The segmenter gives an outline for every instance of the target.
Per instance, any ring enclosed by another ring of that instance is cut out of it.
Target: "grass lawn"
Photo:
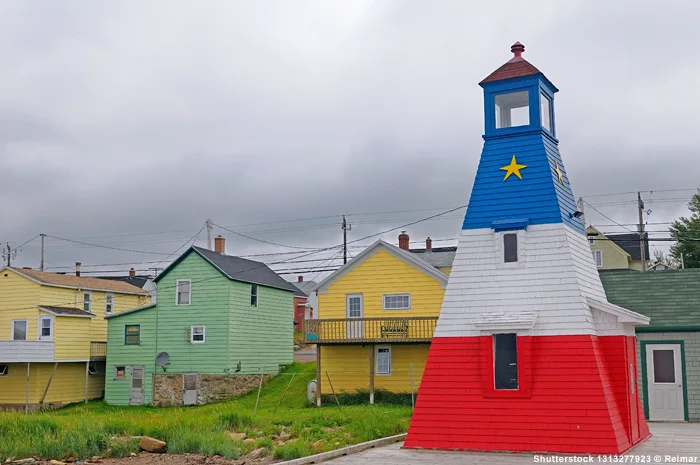
[[[315,375],[315,363],[295,363],[278,376],[263,385],[257,415],[253,416],[257,391],[231,401],[201,406],[169,408],[134,407],[116,407],[100,402],[70,406],[56,411],[26,415],[19,413],[0,413],[0,463],[11,457],[38,456],[47,459],[60,459],[72,456],[83,460],[92,456],[119,457],[138,451],[138,440],[130,437],[146,435],[167,441],[169,453],[197,453],[209,456],[221,455],[227,458],[237,458],[256,448],[265,447],[266,453],[280,459],[290,459],[400,433],[407,431],[411,410],[410,406],[389,404],[343,406],[341,412],[335,404],[327,403],[323,408],[309,407],[306,400],[306,385]],[[233,431],[246,433],[256,443],[235,441],[228,434]],[[294,379],[277,412],[272,412],[294,373]],[[288,434],[291,438],[280,444]]]

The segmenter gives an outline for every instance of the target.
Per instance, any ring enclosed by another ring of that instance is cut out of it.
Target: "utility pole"
[[[45,268],[44,261],[44,246],[46,233],[42,233],[40,234],[41,242],[41,256],[40,267],[40,271],[44,271],[44,266]]]
[[[346,221],[345,215],[343,215],[342,227],[343,233],[343,256],[344,264],[348,263],[347,262],[347,231],[351,230],[351,225],[348,225]]]
[[[10,267],[11,265],[11,248],[9,242],[6,244],[7,252],[7,266]]]
[[[638,228],[640,239],[640,247],[641,257],[642,271],[645,273],[646,269],[645,238],[643,217],[644,205],[641,197],[641,193],[638,191],[638,211],[639,223]]]
[[[585,231],[586,225],[585,218],[584,201],[582,196],[578,200],[578,209],[581,213],[581,217],[580,218],[583,224]]]
[[[212,250],[212,239],[213,223],[211,219],[207,219],[205,224],[207,229],[207,246],[208,250]]]

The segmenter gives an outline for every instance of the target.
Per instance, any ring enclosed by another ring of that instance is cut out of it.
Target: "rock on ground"
[[[140,441],[139,446],[142,450],[152,453],[164,453],[167,448],[166,442],[147,436],[143,436]]]

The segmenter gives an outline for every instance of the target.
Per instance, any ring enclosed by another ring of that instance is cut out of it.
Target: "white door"
[[[681,360],[680,344],[647,344],[646,348],[649,418],[651,420],[684,420],[684,407]]]
[[[39,315],[39,325],[38,338],[39,340],[50,341],[53,339],[53,317],[49,315]]]
[[[144,375],[145,371],[143,366],[131,366],[130,395],[130,405],[144,405]]]
[[[346,324],[346,338],[351,339],[364,338],[364,321],[349,321],[353,319],[363,318],[364,313],[363,308],[363,298],[362,294],[350,294],[346,296],[346,318],[349,320]]]
[[[183,401],[184,405],[197,405],[197,373],[191,373],[189,374],[183,374]]]

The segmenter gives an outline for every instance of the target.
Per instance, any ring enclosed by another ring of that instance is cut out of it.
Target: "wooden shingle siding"
[[[293,293],[263,286],[258,286],[258,302],[257,307],[250,306],[250,283],[230,282],[230,326],[229,337],[230,345],[228,366],[234,370],[240,360],[241,364],[241,374],[268,373],[277,373],[280,365],[287,365],[293,363],[293,353],[291,349],[293,344]]]
[[[150,404],[152,399],[152,385],[154,369],[159,373],[164,373],[162,368],[155,368],[156,346],[156,308],[151,308],[109,320],[108,335],[108,347],[106,365],[106,382],[105,399],[107,403],[115,405],[128,405],[130,394],[130,366],[143,365],[145,370],[144,379],[144,399],[146,404]],[[140,325],[140,345],[124,345],[125,325]],[[126,372],[125,380],[113,380],[115,366],[126,366]]]
[[[473,326],[474,319],[482,312],[510,312],[539,311],[536,328],[537,334],[570,334],[593,333],[595,327],[585,297],[606,301],[605,293],[599,281],[586,238],[562,224],[528,226],[522,243],[518,266],[502,266],[497,236],[491,229],[463,229],[454,265],[446,291],[440,320],[436,329],[435,336],[480,335],[480,331]]]
[[[228,354],[229,328],[229,289],[230,281],[197,254],[190,254],[162,279],[158,284],[157,306],[156,310],[158,322],[157,329],[158,352],[169,352],[170,359],[169,373],[195,372],[215,374],[222,373],[229,367]],[[191,279],[191,305],[176,305],[176,283],[177,279]],[[204,325],[206,329],[206,339],[204,344],[191,344],[188,335],[192,325]]]

